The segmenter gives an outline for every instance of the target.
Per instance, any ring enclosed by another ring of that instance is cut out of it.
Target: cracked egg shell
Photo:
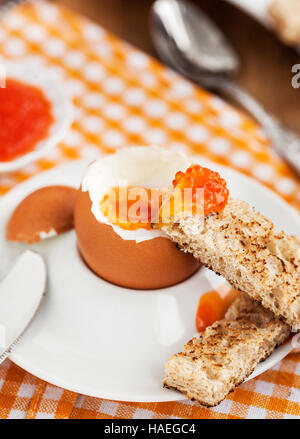
[[[74,208],[78,190],[71,187],[63,186],[49,186],[37,190],[26,197],[16,208],[9,219],[6,230],[6,237],[8,241],[24,242],[31,244],[36,243],[44,239],[55,236],[70,230],[73,228]]]
[[[128,288],[146,290],[168,287],[184,280],[191,276],[201,266],[190,254],[186,254],[179,250],[174,243],[167,238],[161,230],[149,230],[145,229],[125,230],[118,226],[110,224],[108,220],[102,213],[100,209],[100,202],[110,189],[125,181],[129,186],[165,188],[171,185],[175,174],[179,170],[185,170],[189,165],[189,161],[182,153],[158,147],[136,147],[124,149],[112,155],[99,160],[90,165],[84,178],[76,202],[74,216],[75,228],[79,250],[86,264],[99,276],[112,283]]]

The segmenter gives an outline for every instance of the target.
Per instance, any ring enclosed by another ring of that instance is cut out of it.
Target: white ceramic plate
[[[46,297],[37,316],[10,358],[27,371],[51,383],[83,394],[116,400],[150,402],[171,401],[185,399],[181,394],[162,387],[165,363],[170,355],[181,350],[185,342],[195,335],[194,321],[198,300],[202,293],[215,288],[224,281],[205,268],[183,283],[167,289],[152,291],[135,291],[117,287],[102,280],[92,273],[81,260],[77,252],[74,231],[33,246],[46,258],[49,274],[49,283]],[[41,174],[20,185],[0,200],[0,252],[1,270],[3,274],[14,257],[23,249],[22,245],[7,243],[5,239],[5,227],[12,210],[27,194],[40,187],[51,184],[65,184],[78,186],[88,163],[79,161],[71,163]],[[230,169],[209,164],[219,171],[228,181],[232,196],[244,198],[273,220],[278,226],[291,233],[299,234],[300,222],[298,214],[277,196],[256,182]],[[260,364],[255,372],[254,377],[275,364],[291,351],[291,344],[286,344],[276,350],[268,360]],[[197,162],[208,164],[198,157]]]
[[[47,155],[63,138],[70,127],[73,117],[73,112],[71,100],[64,90],[62,85],[51,77],[48,72],[32,63],[24,61],[22,62],[6,62],[1,60],[1,66],[3,69],[3,63],[6,77],[16,79],[28,84],[40,88],[52,105],[52,113],[54,120],[50,127],[48,136],[44,139],[38,142],[33,150],[11,161],[5,162],[0,162],[0,173],[9,172],[19,169],[32,162],[40,159]]]

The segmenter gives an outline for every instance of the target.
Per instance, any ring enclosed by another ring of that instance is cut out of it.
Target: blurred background
[[[269,31],[245,13],[223,0],[190,0],[199,6],[214,20],[227,36],[237,52],[241,60],[241,69],[236,79],[272,113],[300,134],[300,108],[299,89],[294,89],[291,84],[293,74],[291,70],[293,65],[300,62],[300,57],[295,50],[283,44],[274,33]],[[53,3],[63,5],[81,13],[95,21],[125,40],[155,57],[157,56],[150,37],[148,22],[150,8],[153,0],[53,0]]]

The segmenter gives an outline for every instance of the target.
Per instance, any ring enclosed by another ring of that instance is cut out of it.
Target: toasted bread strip
[[[218,404],[253,372],[258,363],[266,358],[272,353],[276,346],[282,343],[290,333],[290,327],[275,317],[273,313],[265,309],[245,295],[237,299],[227,312],[225,320],[217,322],[207,328],[199,338],[194,338],[185,345],[182,353],[172,356],[166,365],[166,376],[163,384],[169,388],[173,388],[187,395],[188,398],[195,400],[206,406],[214,406]]]
[[[166,229],[167,234],[186,252],[192,253],[200,262],[227,279],[232,286],[241,291],[245,292],[279,317],[284,318],[286,322],[296,330],[300,330],[300,242],[297,238],[287,235],[283,232],[277,232],[272,222],[250,208],[246,202],[235,199],[229,199],[228,203],[222,213],[214,213],[202,218],[191,215],[169,225]]]

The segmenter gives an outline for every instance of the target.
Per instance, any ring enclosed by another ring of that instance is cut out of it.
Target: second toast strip
[[[206,406],[214,406],[218,404],[232,391],[251,374],[259,362],[265,359],[272,353],[276,346],[281,344],[288,336],[291,328],[278,319],[274,315],[246,296],[242,296],[235,301],[226,314],[226,319],[215,323],[206,329],[204,333],[188,342],[184,347],[183,352],[172,356],[166,366],[165,386],[178,390],[195,400]]]

